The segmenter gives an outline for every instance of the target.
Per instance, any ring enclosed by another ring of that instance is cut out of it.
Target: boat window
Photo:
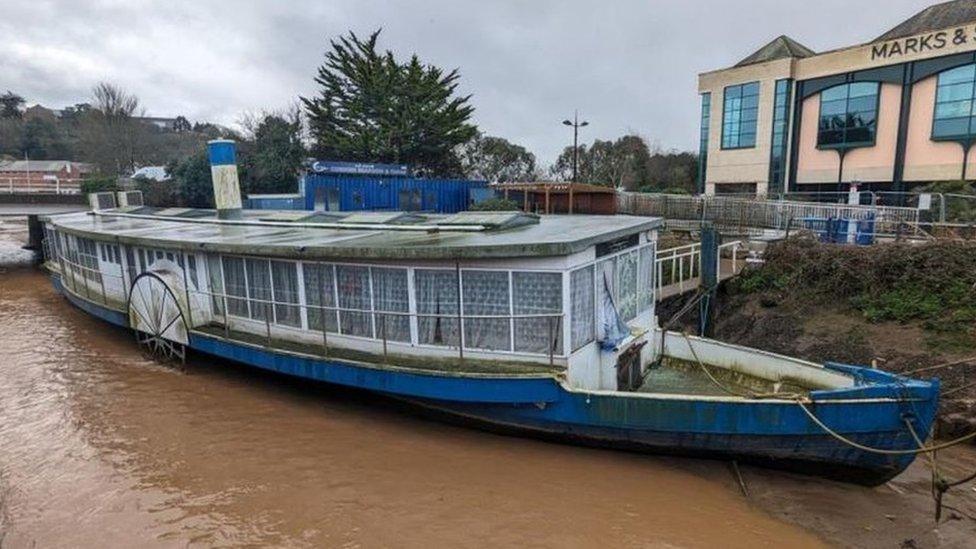
[[[335,310],[322,310],[317,307],[335,307],[334,265],[329,264],[322,264],[302,263],[304,281],[305,301],[308,306],[306,313],[309,330],[322,330],[322,314],[327,319],[326,326],[328,332],[338,332],[337,314]]]
[[[192,285],[194,289],[198,289],[198,283],[197,266],[196,259],[195,255],[188,255],[187,260],[189,268],[189,277]]]
[[[464,270],[462,274],[462,298],[464,321],[464,347],[491,350],[511,350],[510,298],[509,271]],[[489,316],[496,315],[506,318],[469,318],[484,315]]]
[[[616,304],[621,318],[625,321],[633,320],[637,314],[637,281],[638,255],[637,250],[617,256],[616,276]]]
[[[367,337],[372,337],[371,315],[367,313],[371,308],[371,300],[369,278],[369,268],[365,267],[338,265],[337,270],[338,298],[340,309],[349,309],[340,312],[340,331],[344,334]]]
[[[450,346],[457,346],[459,339],[457,315],[458,311],[458,291],[456,270],[431,270],[419,269],[414,271],[417,314],[422,315],[418,319],[418,341],[422,344]]]
[[[275,323],[295,327],[301,327],[301,317],[300,313],[297,268],[297,263],[284,261],[272,261],[271,265],[273,285],[273,295],[275,303]]]
[[[101,274],[99,268],[99,259],[97,245],[93,240],[86,238],[77,238],[78,254],[78,262],[84,267],[82,276],[96,282],[101,282]]]
[[[516,318],[515,323],[515,350],[523,352],[549,353],[551,348],[556,353],[561,352],[561,337],[562,327],[559,316],[562,312],[562,273],[513,272],[513,311],[515,315],[555,315],[551,317],[529,318]]]
[[[224,315],[223,300],[224,288],[220,256],[216,255],[206,255],[207,266],[207,270],[210,286],[210,291],[214,294],[212,297],[212,305],[215,314],[220,315]]]
[[[392,312],[409,313],[409,299],[407,270],[402,268],[372,268],[371,272],[374,310],[378,312]],[[394,341],[407,342],[411,341],[409,316],[403,315],[375,314],[376,338],[383,338],[385,333],[386,339]]]
[[[594,340],[595,317],[594,312],[594,267],[591,265],[571,272],[570,288],[572,309],[571,323],[571,343],[574,352]]]
[[[222,257],[222,263],[223,271],[226,288],[228,313],[240,317],[248,317],[247,288],[244,267],[244,261],[242,258],[228,257]]]
[[[644,246],[639,253],[639,270],[640,274],[638,288],[638,312],[642,313],[650,309],[653,304],[654,282],[654,251],[652,246]]]
[[[272,320],[272,309],[270,301],[272,300],[270,267],[269,260],[249,258],[245,260],[247,291],[249,302],[250,318],[261,321]]]

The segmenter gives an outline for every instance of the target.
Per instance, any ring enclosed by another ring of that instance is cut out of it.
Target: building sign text
[[[878,44],[872,45],[871,60],[898,58],[910,54],[920,54],[932,51],[937,51],[947,48],[966,46],[974,37],[973,32],[967,28],[958,28],[950,31],[939,31],[917,36],[895,40]]]

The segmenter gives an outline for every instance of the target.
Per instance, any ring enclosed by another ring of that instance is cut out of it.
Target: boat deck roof
[[[196,250],[295,258],[434,259],[538,257],[570,255],[600,243],[609,242],[661,226],[661,219],[652,217],[579,215],[539,216],[517,212],[466,212],[450,215],[397,212],[327,212],[246,210],[240,220],[218,220],[213,210],[177,208],[161,209],[143,207],[49,216],[45,220],[56,228],[75,235],[111,240],[131,245],[172,249]]]

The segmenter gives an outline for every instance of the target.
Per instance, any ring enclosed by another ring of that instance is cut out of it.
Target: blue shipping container
[[[442,213],[455,213],[468,210],[471,200],[471,189],[488,187],[486,181],[396,178],[306,174],[300,187],[304,191],[305,209],[324,211],[372,211],[383,210],[422,211]]]

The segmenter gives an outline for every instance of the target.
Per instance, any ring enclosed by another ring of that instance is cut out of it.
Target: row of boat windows
[[[413,269],[412,274],[416,316],[410,314],[411,288],[410,271],[405,268],[297,262],[228,256],[208,259],[211,275],[222,273],[222,280],[212,279],[217,289],[213,305],[218,314],[228,313],[233,316],[290,327],[321,331],[324,323],[326,331],[361,337],[430,345],[455,346],[459,343],[459,299],[465,347],[485,350],[539,353],[561,350],[562,274],[557,272],[461,270],[461,290],[459,296],[456,270],[436,269]],[[519,318],[520,315],[551,315],[546,317]]]
[[[130,281],[163,259],[186,269],[190,289],[211,294],[213,313],[303,330],[328,332],[361,337],[436,346],[458,346],[460,338],[459,326],[463,326],[463,345],[472,349],[544,354],[551,352],[561,353],[564,316],[563,272],[472,269],[428,269],[303,262],[234,256],[206,255],[206,275],[199,280],[196,255],[148,248],[123,247],[50,231],[56,243],[65,238],[67,260],[83,266],[87,277],[101,277],[98,260],[121,267],[123,256]],[[621,317],[627,322],[652,306],[653,248],[647,246],[604,258],[569,273],[571,349],[575,351],[596,339],[598,302],[602,307],[605,295],[612,300]]]

